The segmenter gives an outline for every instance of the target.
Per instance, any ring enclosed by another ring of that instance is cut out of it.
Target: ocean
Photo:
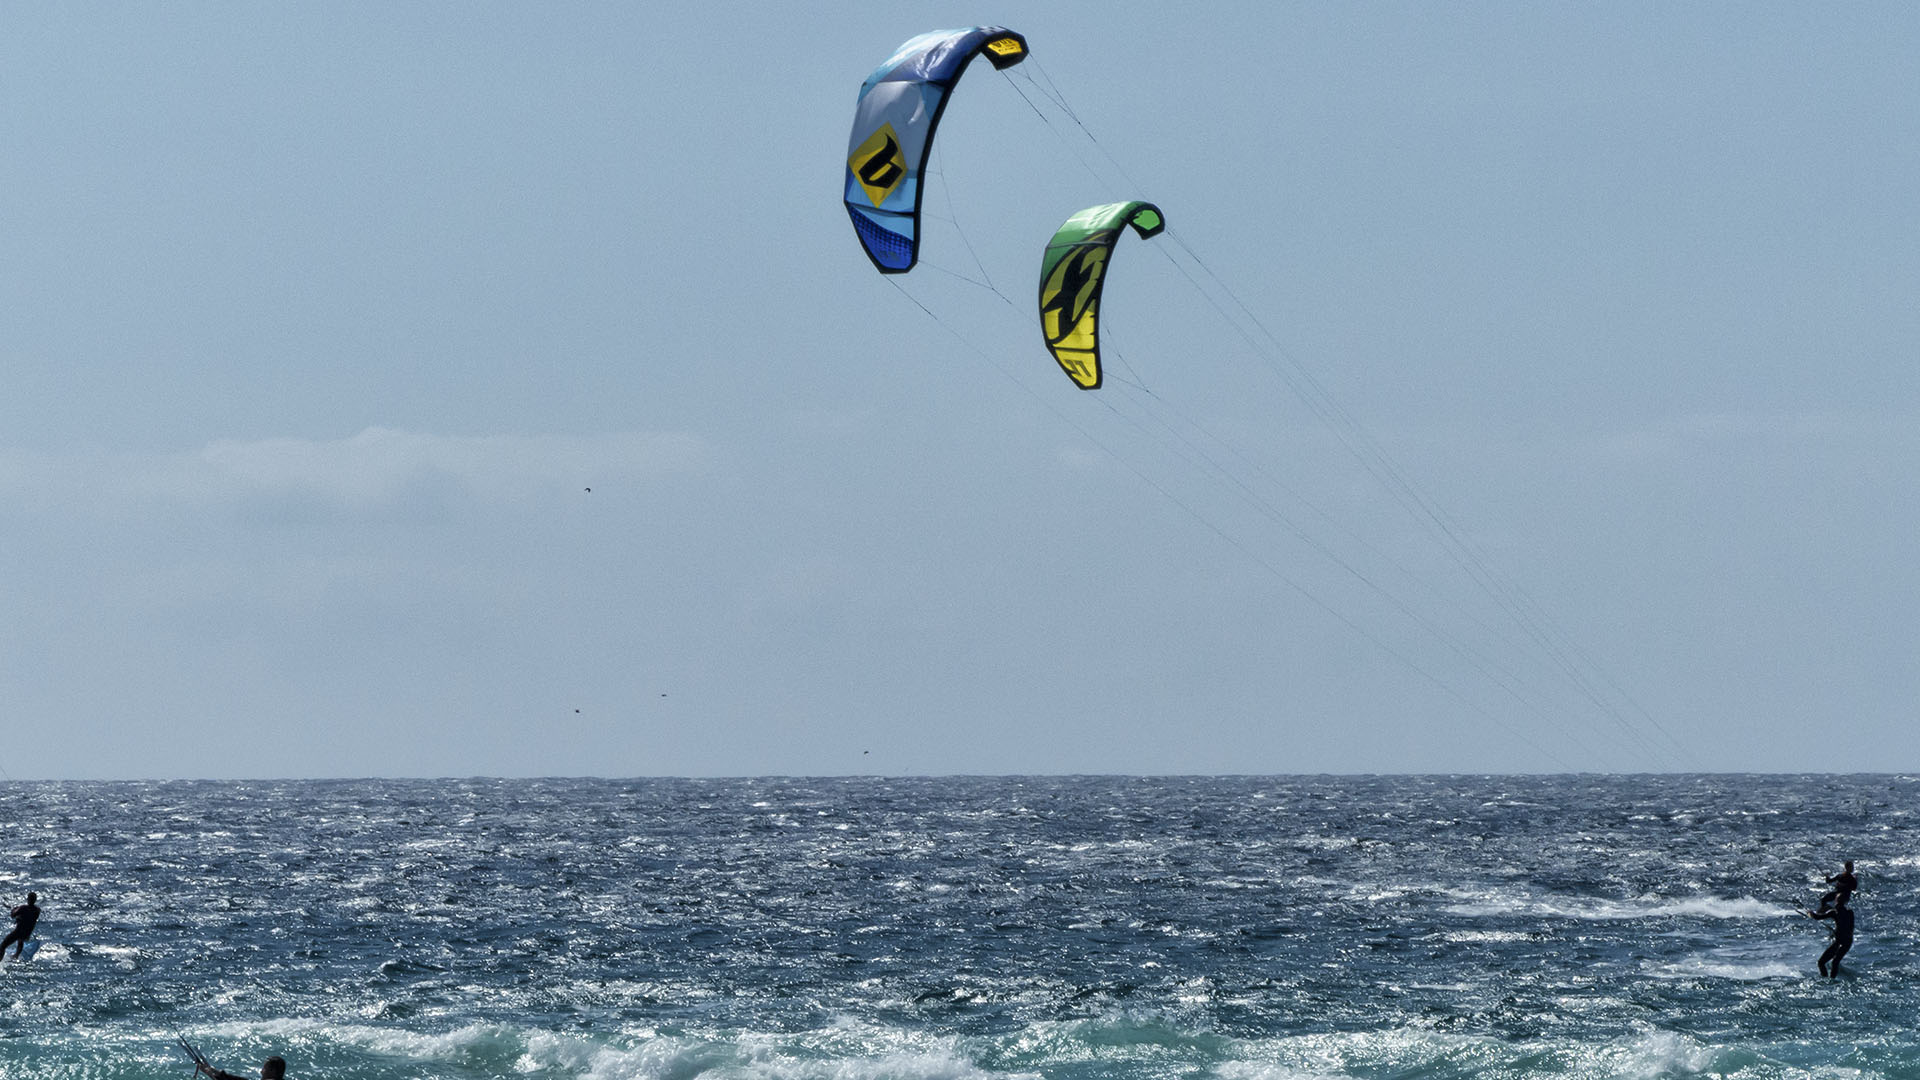
[[[1920,778],[1900,776],[1536,776],[1532,777],[1048,777],[0,783],[0,903],[37,891],[44,911],[34,960],[0,964],[0,1079],[189,1077],[182,1036],[228,1071],[253,1076],[266,1054],[284,1055],[294,1080],[505,1077],[577,1080],[1096,1078],[1262,1080],[1517,1080],[1700,1077],[1920,1080],[1920,940],[1915,939]],[[1796,915],[1846,857],[1857,860],[1859,937],[1840,979],[1814,975],[1828,926]]]

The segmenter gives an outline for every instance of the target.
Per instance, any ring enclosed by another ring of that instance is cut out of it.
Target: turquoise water
[[[268,1052],[286,1056],[293,1078],[1182,1077],[1390,1080],[1559,1077],[1920,1078],[1915,900],[1920,783],[1902,776],[1494,778],[1034,778],[63,783],[0,784],[9,848],[0,884],[9,905],[30,888],[41,894],[43,947],[33,962],[0,966],[0,1078],[187,1077],[181,1034],[230,1071],[252,1073]],[[1847,856],[1860,861],[1859,941],[1840,980],[1812,976],[1826,928],[1792,913]]]

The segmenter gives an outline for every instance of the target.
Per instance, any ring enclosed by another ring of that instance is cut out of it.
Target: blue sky
[[[8,777],[1920,769],[1915,564],[1920,258],[1920,17],[1904,5],[1128,4],[715,5],[14,5],[0,42],[0,604],[0,703],[25,738],[0,763]],[[872,271],[838,201],[858,84],[900,42],[927,29],[989,23],[1023,31],[1033,60],[1003,75],[977,63],[959,85],[936,146],[923,266],[891,282]],[[1106,302],[1111,385],[1082,394],[1050,364],[1030,311],[1042,245],[1071,212],[1124,197],[1157,201],[1173,232],[1117,250]]]

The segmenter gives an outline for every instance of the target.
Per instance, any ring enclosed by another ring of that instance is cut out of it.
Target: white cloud
[[[1735,450],[1750,453],[1835,451],[1910,454],[1915,450],[1911,418],[1899,416],[1849,416],[1833,413],[1762,413],[1704,412],[1676,415],[1654,425],[1618,431],[1595,441],[1597,457],[1627,463],[1687,458],[1702,453],[1721,455]]]
[[[638,432],[585,436],[537,435],[447,436],[371,427],[351,437],[332,441],[288,438],[249,441],[219,440],[193,452],[153,455],[74,453],[0,452],[0,492],[21,509],[84,501],[102,508],[124,508],[127,503],[196,505],[258,498],[312,500],[353,509],[385,506],[423,490],[456,492],[486,501],[514,501],[552,490],[577,490],[597,484],[609,487],[645,478],[696,473],[707,469],[713,457],[705,441],[687,434]]]

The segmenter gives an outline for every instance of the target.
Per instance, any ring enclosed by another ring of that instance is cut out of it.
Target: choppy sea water
[[[187,1077],[181,1034],[230,1071],[252,1074],[266,1053],[281,1053],[300,1078],[1184,1078],[1354,1080],[1720,1077],[1920,1078],[1920,943],[1915,933],[1920,777],[1577,777],[1042,778],[34,783],[0,784],[0,902],[41,894],[43,947],[32,962],[0,966],[0,1079]],[[1847,856],[1859,861],[1859,934],[1845,978],[1813,977],[1826,927],[1792,913]]]

